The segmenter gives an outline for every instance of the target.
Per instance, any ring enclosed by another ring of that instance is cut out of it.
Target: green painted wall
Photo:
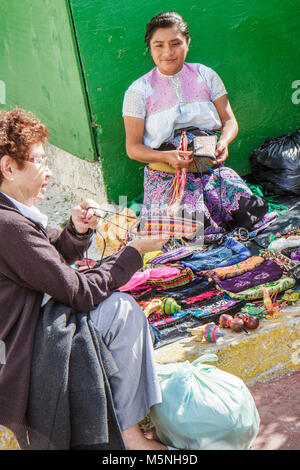
[[[15,106],[20,106],[35,113],[42,121],[48,125],[51,135],[50,142],[55,145],[81,158],[94,161],[95,157],[94,139],[92,135],[91,124],[83,85],[81,72],[77,58],[72,25],[69,19],[69,8],[65,0],[1,0],[0,5],[0,82],[5,83],[6,93],[6,99],[0,99],[0,109],[10,109]]]
[[[249,172],[248,159],[250,152],[266,138],[299,129],[299,99],[292,102],[293,89],[292,84],[300,80],[299,64],[300,30],[299,0],[237,0],[233,2],[222,0],[139,0],[0,0],[0,110],[17,105],[34,112],[50,127],[51,143],[81,158],[95,161],[99,152],[108,199],[117,203],[120,195],[127,195],[130,200],[142,193],[143,165],[128,159],[125,150],[125,137],[121,111],[124,92],[131,82],[152,68],[153,64],[144,44],[145,25],[150,18],[162,10],[172,9],[179,11],[189,23],[192,40],[187,60],[191,62],[201,62],[215,69],[221,76],[228,90],[231,103],[239,123],[239,135],[231,146],[228,164],[242,174]],[[6,103],[2,102],[6,90]]]
[[[176,10],[184,16],[189,23],[192,40],[187,60],[191,62],[201,62],[215,69],[221,76],[228,90],[231,103],[239,123],[239,136],[231,146],[228,164],[244,175],[249,171],[248,158],[250,152],[266,138],[295,130],[299,125],[299,106],[292,103],[292,83],[300,77],[299,67],[300,31],[299,0],[240,0],[229,2],[222,0],[171,0],[140,0],[69,0],[72,11],[93,121],[96,125],[97,144],[102,162],[102,169],[109,198],[117,202],[119,195],[128,195],[130,200],[142,192],[142,164],[128,160],[125,151],[125,141],[121,109],[124,92],[131,82],[152,68],[152,60],[146,52],[144,41],[145,26],[151,17],[163,10]]]

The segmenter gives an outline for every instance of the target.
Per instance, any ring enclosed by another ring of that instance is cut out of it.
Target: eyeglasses
[[[43,168],[45,168],[47,165],[47,157],[31,157],[27,160],[30,162],[34,163],[34,164]]]

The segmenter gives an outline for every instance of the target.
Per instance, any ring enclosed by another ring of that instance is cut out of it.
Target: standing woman
[[[205,234],[223,232],[238,227],[250,228],[265,216],[268,207],[262,199],[254,196],[243,180],[231,169],[224,166],[228,153],[228,147],[238,133],[238,125],[230,105],[224,84],[216,72],[203,64],[185,62],[190,42],[188,26],[184,19],[176,12],[169,11],[158,14],[147,25],[145,39],[156,67],[151,71],[134,81],[126,91],[123,104],[123,113],[126,135],[126,148],[129,158],[148,164],[144,171],[144,203],[142,214],[164,213],[170,201],[170,189],[174,180],[176,170],[186,169],[187,177],[181,207],[190,214],[200,208],[199,203],[204,197],[204,220]],[[186,131],[190,145],[196,135],[215,135],[217,130],[222,130],[215,151],[216,162],[215,166],[204,171],[196,164],[191,150],[177,150],[182,129]]]

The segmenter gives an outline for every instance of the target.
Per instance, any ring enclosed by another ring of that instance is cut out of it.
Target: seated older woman
[[[89,206],[98,207],[94,201],[86,201],[73,209],[70,220],[62,232],[47,227],[47,218],[35,206],[45,196],[48,179],[51,175],[44,152],[44,146],[48,138],[48,130],[38,119],[22,110],[16,109],[10,112],[0,111],[0,339],[6,346],[6,362],[0,366],[0,424],[8,427],[20,435],[26,428],[26,411],[29,391],[32,354],[37,326],[45,293],[77,312],[90,312],[90,317],[99,331],[106,346],[112,355],[119,370],[111,379],[110,383],[115,411],[126,449],[167,449],[159,442],[146,438],[137,424],[149,413],[150,407],[162,399],[154,365],[152,340],[145,314],[129,295],[114,291],[127,282],[136,271],[142,267],[142,253],[161,248],[163,241],[146,239],[133,241],[100,266],[80,273],[70,265],[83,256],[99,221]]]

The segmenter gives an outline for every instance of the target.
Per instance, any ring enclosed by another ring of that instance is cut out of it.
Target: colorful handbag
[[[172,250],[168,251],[165,253],[160,254],[150,260],[152,265],[153,264],[163,264],[173,262],[184,258],[193,254],[194,250],[193,248],[186,247],[182,247]]]
[[[217,165],[216,157],[215,155],[215,151],[217,143],[217,135],[202,135],[200,136],[195,136],[193,141],[194,151],[194,157],[196,165],[199,167],[199,172],[204,173],[208,171],[211,168]]]
[[[198,221],[193,220],[181,217],[169,216],[159,215],[161,216],[155,216],[141,217],[132,229],[130,233],[137,236],[148,236],[157,237],[159,236],[166,239],[174,238],[175,239],[179,239],[183,238],[192,239],[203,229],[203,225]]]
[[[185,285],[189,283],[194,279],[194,275],[192,270],[189,268],[185,268],[187,269],[183,269],[179,275],[174,277],[175,278],[167,279],[160,279],[150,280],[146,283],[149,285],[160,287],[166,289],[170,289]]]

